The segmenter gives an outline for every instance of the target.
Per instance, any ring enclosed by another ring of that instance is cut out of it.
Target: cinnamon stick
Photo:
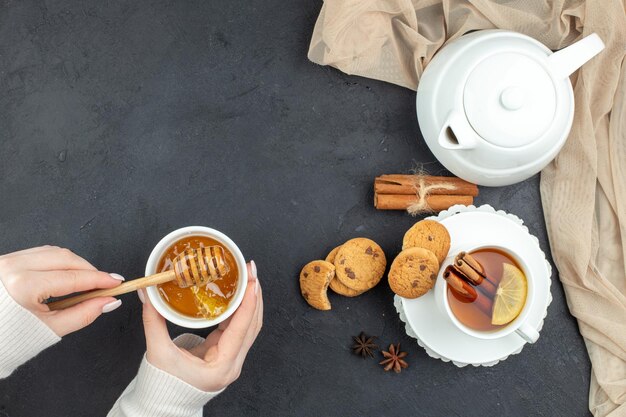
[[[463,195],[475,197],[479,193],[477,185],[471,183],[463,180],[457,177],[425,176],[394,174],[388,174],[379,176],[375,179],[374,188],[375,193],[379,194],[416,195],[416,187],[418,187],[418,179],[422,179],[425,187],[434,187],[429,189],[429,194],[434,195]],[[436,188],[437,184],[445,184],[454,186],[454,189]]]
[[[457,255],[455,259],[454,266],[472,285],[477,286],[483,282],[484,278],[481,274],[472,268],[465,260],[466,259],[461,258]]]
[[[492,315],[492,300],[487,296],[481,292],[476,290],[458,274],[455,268],[449,265],[444,272],[443,277],[451,288],[454,291],[469,302],[475,303],[479,310],[489,317]]]
[[[375,193],[374,198],[374,206],[380,210],[405,210],[410,206],[418,201],[418,197],[416,196],[414,190],[413,195],[403,194],[381,194]],[[470,195],[430,195],[426,197],[426,202],[432,211],[438,212],[447,209],[456,204],[467,205],[473,204],[473,197]]]
[[[482,266],[476,259],[466,252],[460,252],[455,258],[454,266],[465,276],[470,283],[476,286],[492,298],[495,294],[497,290],[493,280],[486,276],[484,272],[484,268]]]
[[[480,263],[472,256],[466,252],[462,250],[457,256],[457,258],[464,259],[465,259],[468,264],[475,270],[484,276],[484,269]]]
[[[451,288],[454,291],[467,302],[472,302],[476,300],[477,296],[476,290],[463,279],[459,276],[457,272],[452,266],[448,266],[443,273],[443,277]]]

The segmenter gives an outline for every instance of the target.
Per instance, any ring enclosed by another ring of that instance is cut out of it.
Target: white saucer
[[[550,292],[551,278],[551,267],[539,245],[537,238],[531,235],[518,217],[501,211],[497,211],[487,204],[479,207],[457,205],[430,218],[444,223],[450,234],[451,240],[450,255],[456,254],[462,248],[490,245],[503,246],[513,248],[518,255],[524,259],[532,270],[533,276],[537,277],[537,296],[528,319],[530,324],[540,331],[552,297]],[[457,366],[461,367],[470,364],[477,366],[492,366],[512,355],[521,352],[525,342],[519,335],[513,333],[497,340],[485,340],[472,337],[459,330],[440,310],[435,302],[434,289],[418,299],[406,299],[396,296],[394,303],[402,321],[406,323],[406,330],[408,335],[417,339],[418,344],[423,347],[430,356],[447,362],[451,361]]]

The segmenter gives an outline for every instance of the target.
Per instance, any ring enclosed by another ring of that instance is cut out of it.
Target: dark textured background
[[[103,270],[120,273],[129,278],[141,276],[150,250],[161,237],[177,227],[197,224],[215,227],[234,238],[248,259],[257,260],[266,303],[265,326],[246,363],[241,379],[206,407],[205,416],[265,416],[586,416],[590,366],[576,323],[569,314],[558,278],[552,284],[553,301],[539,342],[494,368],[462,368],[430,358],[404,332],[392,303],[392,293],[384,283],[356,300],[332,296],[333,311],[324,313],[309,308],[299,295],[297,276],[302,264],[323,256],[336,245],[356,235],[378,240],[390,259],[400,250],[403,233],[415,220],[401,213],[377,212],[372,207],[372,180],[377,174],[405,172],[419,162],[433,174],[445,173],[421,140],[414,112],[414,92],[388,84],[351,76],[310,63],[305,55],[321,1],[216,0],[208,1],[2,1],[0,19],[0,253],[47,243],[69,247]],[[124,306],[38,356],[0,384],[0,416],[103,416],[135,374],[144,349],[139,301],[134,294],[123,296]],[[482,190],[477,201],[518,214],[549,251],[536,178],[514,186]],[[399,375],[382,372],[374,360],[364,361],[349,353],[350,337],[362,330],[378,336],[383,343],[400,341],[409,353],[410,368]]]

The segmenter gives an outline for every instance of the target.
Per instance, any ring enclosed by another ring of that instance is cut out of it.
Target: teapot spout
[[[588,36],[569,46],[554,53],[548,57],[548,64],[557,78],[561,79],[569,77],[575,71],[605,48],[604,44],[600,37],[595,33]]]
[[[440,131],[438,141],[439,145],[443,148],[451,150],[464,149],[472,149],[476,147],[479,142],[479,137],[469,123],[464,113],[461,113],[453,109],[448,115],[444,124]]]

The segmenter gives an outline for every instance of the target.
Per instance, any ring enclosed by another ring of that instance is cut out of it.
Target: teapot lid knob
[[[516,86],[512,86],[503,90],[500,96],[500,101],[504,108],[511,111],[517,110],[521,108],[524,104],[525,100],[525,96],[524,92],[521,87]]]

